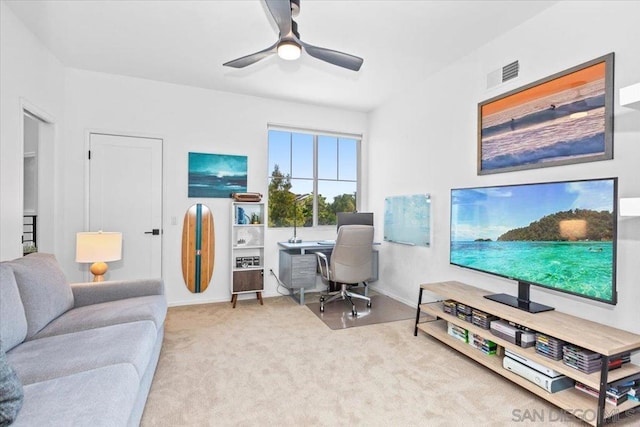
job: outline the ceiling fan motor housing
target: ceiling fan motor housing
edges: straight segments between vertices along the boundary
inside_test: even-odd
[[[363,63],[363,59],[359,57],[342,52],[312,45],[301,40],[297,23],[292,19],[299,14],[300,0],[289,0],[289,4],[283,0],[264,0],[269,11],[279,30],[279,40],[271,46],[258,52],[224,63],[223,65],[238,68],[244,68],[276,53],[282,58],[288,60],[296,60],[303,49],[308,55],[325,62],[354,71],[359,71]]]

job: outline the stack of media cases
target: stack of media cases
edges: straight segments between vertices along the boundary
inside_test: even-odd
[[[472,307],[466,305],[461,303],[457,303],[457,317],[462,320],[466,321],[470,323],[472,322]]]
[[[601,355],[574,345],[566,344],[563,348],[563,361],[566,365],[585,373],[589,374],[600,370],[602,365],[602,357]],[[608,369],[611,370],[619,368],[626,363],[630,363],[631,359],[631,352],[627,352],[611,358],[610,357]]]
[[[446,313],[485,329],[489,329],[492,321],[498,319],[496,316],[490,315],[482,311],[453,300],[447,300],[443,302],[443,311]],[[477,334],[471,333],[466,329],[448,322],[448,333],[455,338],[470,344],[470,345],[488,355],[493,355],[497,353],[498,347],[496,343],[485,338]]]
[[[631,361],[631,352],[626,352],[624,353],[614,357],[609,358],[609,370],[611,370],[619,368],[624,364],[632,362]]]
[[[609,387],[607,390],[605,399],[607,403],[616,406],[628,400],[629,396],[626,392],[621,392],[616,389]],[[580,382],[575,382],[575,389],[597,398],[599,394],[598,390]]]
[[[563,362],[567,365],[582,372],[589,374],[599,371],[602,365],[602,357],[600,354],[572,345],[565,345],[563,348]]]
[[[497,350],[497,345],[496,343],[484,338],[479,335],[474,333],[469,336],[469,344],[483,352],[483,353],[488,355],[492,355],[496,354]]]
[[[536,352],[544,356],[554,360],[559,360],[563,358],[563,347],[567,344],[563,341],[548,335],[540,333],[536,333]]]
[[[640,374],[635,374],[635,375],[610,383],[607,388],[606,397],[607,402],[616,406],[628,400],[639,402],[640,400],[639,396],[640,392]],[[576,388],[588,394],[593,395],[594,390],[597,396],[597,390],[591,389],[587,386],[580,383],[576,383]]]
[[[480,310],[474,308],[472,311],[472,323],[484,329],[490,329],[491,321],[499,319],[497,317],[486,313]]]
[[[443,310],[444,312],[453,316],[457,316],[457,302],[453,300],[447,300],[443,302]]]
[[[640,402],[640,374],[637,374],[632,377],[626,378],[622,380],[610,384],[610,387],[619,392],[625,389],[627,390],[627,399],[632,400],[636,402]]]
[[[490,329],[490,322],[499,318],[472,307],[453,300],[447,300],[443,302],[443,311],[462,320],[472,323],[484,329]]]
[[[463,342],[468,343],[469,341],[468,336],[468,332],[467,330],[449,322],[448,323],[448,334],[453,337]]]
[[[463,342],[468,343],[469,341],[469,335],[466,329],[449,322],[447,322],[447,332],[453,337]]]

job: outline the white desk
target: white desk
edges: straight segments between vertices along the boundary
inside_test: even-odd
[[[277,242],[280,247],[279,262],[279,273],[278,278],[291,292],[291,296],[295,299],[302,305],[304,305],[304,293],[305,289],[312,289],[316,287],[317,263],[316,252],[322,252],[330,254],[336,241],[322,240],[320,241],[304,241],[299,243]],[[372,250],[372,275],[368,282],[372,282],[378,280],[378,250]],[[296,293],[300,294],[296,299]]]
[[[335,240],[320,240],[318,241],[303,241],[299,243],[279,242],[278,241],[278,245],[282,248],[288,250],[293,250],[298,251],[302,254],[306,254],[306,251],[310,251],[315,252],[314,249],[319,250],[323,250],[332,249],[335,244]]]

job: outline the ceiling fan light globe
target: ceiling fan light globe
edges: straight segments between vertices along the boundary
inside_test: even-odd
[[[279,57],[285,60],[295,60],[299,58],[301,54],[301,49],[300,45],[296,44],[295,42],[289,41],[284,41],[279,44],[277,48],[277,52]]]

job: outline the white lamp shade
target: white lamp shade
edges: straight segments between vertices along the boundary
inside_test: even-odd
[[[620,216],[640,216],[640,198],[620,198],[619,204]]]
[[[118,232],[78,232],[76,240],[76,262],[83,263],[103,262],[116,261],[122,259],[122,233]]]

